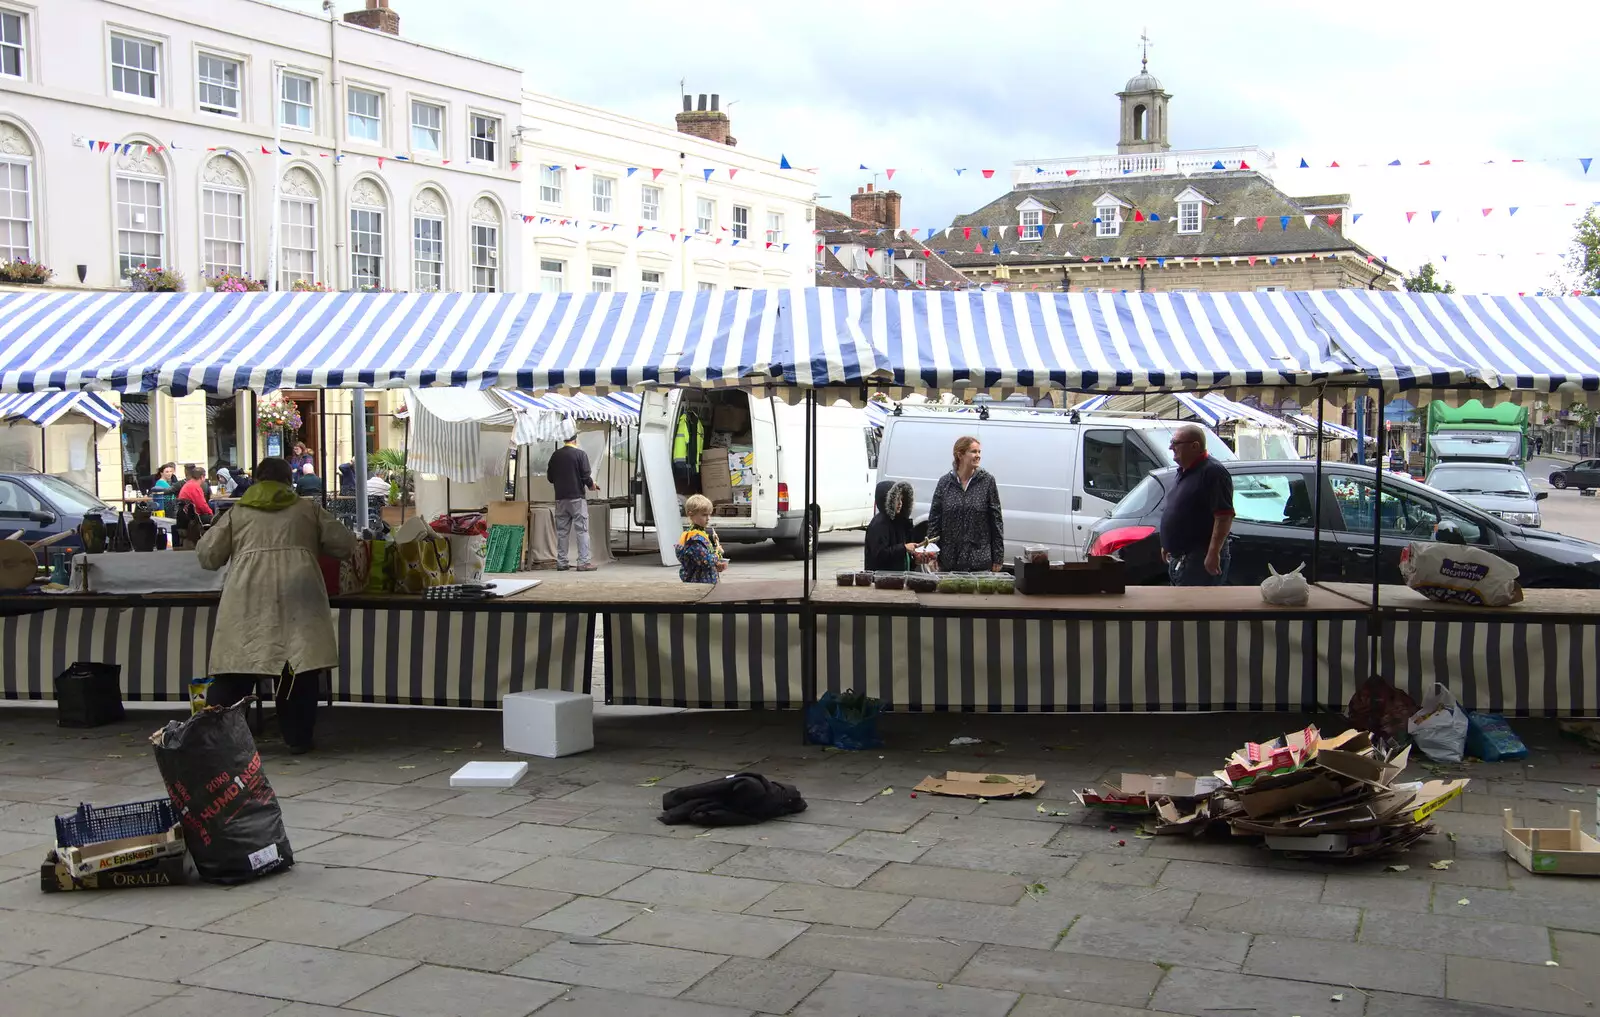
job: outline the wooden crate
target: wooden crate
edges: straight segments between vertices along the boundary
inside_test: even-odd
[[[1506,808],[1503,812],[1503,842],[1506,853],[1531,873],[1542,874],[1600,876],[1600,842],[1581,829],[1581,813],[1577,810],[1570,810],[1568,828],[1519,828],[1514,825],[1512,810]]]

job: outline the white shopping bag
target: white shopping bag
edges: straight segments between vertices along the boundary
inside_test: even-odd
[[[1432,761],[1453,763],[1462,761],[1469,723],[1467,712],[1462,708],[1448,688],[1441,683],[1435,683],[1424,699],[1421,708],[1408,720],[1408,731],[1416,747]]]
[[[1280,574],[1269,564],[1270,576],[1259,585],[1263,600],[1268,603],[1283,606],[1305,606],[1309,600],[1309,584],[1302,573],[1305,566],[1303,562],[1288,574]]]

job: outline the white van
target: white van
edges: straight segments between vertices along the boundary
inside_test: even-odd
[[[701,459],[702,472],[687,477],[674,470],[674,443],[684,416],[707,423],[707,440],[725,440],[744,456],[732,476],[734,497],[730,503],[714,495],[719,511],[712,521],[723,544],[774,541],[798,559],[804,555],[803,530],[806,455],[805,406],[735,390],[673,390],[645,395],[641,410],[639,461],[643,482],[636,494],[636,511],[641,523],[657,526],[663,564],[677,566],[673,545],[682,521],[681,503],[689,494],[704,493],[701,482],[719,458],[726,464],[729,448],[705,446]],[[869,434],[872,430],[864,411],[842,402],[817,406],[819,532],[864,528],[872,517],[875,474],[869,465]],[[668,506],[665,519],[654,518],[654,506]]]
[[[1076,416],[1069,411],[990,404],[982,414],[975,407],[903,406],[884,425],[878,465],[881,479],[907,481],[915,487],[915,521],[924,523],[937,482],[952,469],[952,449],[959,436],[974,436],[982,443],[982,467],[996,478],[1002,504],[1007,561],[1021,554],[1025,544],[1047,545],[1056,560],[1082,560],[1090,528],[1109,513],[1120,500],[1153,470],[1175,465],[1168,443],[1183,422],[1134,416],[1100,415]],[[1234,459],[1232,449],[1207,429],[1207,450],[1218,459]]]

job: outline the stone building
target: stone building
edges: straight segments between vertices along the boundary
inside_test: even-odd
[[[870,183],[851,196],[851,211],[849,215],[819,206],[816,211],[815,258],[815,283],[817,287],[963,289],[973,285],[967,277],[951,266],[945,258],[904,231],[900,225],[901,194],[893,190],[879,191]]]
[[[1169,94],[1145,64],[1118,94],[1120,133],[1116,154],[1014,163],[1011,190],[971,213],[957,217],[947,236],[934,240],[952,266],[977,282],[1040,290],[1195,291],[1397,287],[1402,275],[1348,237],[1350,195],[1293,196],[1273,182],[1273,154],[1254,147],[1175,150],[1169,145]]]

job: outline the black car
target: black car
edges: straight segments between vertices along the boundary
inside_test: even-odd
[[[118,511],[85,489],[60,477],[35,473],[0,473],[0,539],[21,530],[20,540],[32,543],[65,531],[73,531],[72,535],[35,552],[41,564],[45,564],[53,551],[83,551],[82,541],[76,532],[86,515],[97,513],[110,525],[118,518]],[[165,528],[171,525],[165,519],[156,524]]]
[[[1231,461],[1223,463],[1233,477],[1236,519],[1232,528],[1230,584],[1258,584],[1269,575],[1269,564],[1282,574],[1305,563],[1305,575],[1318,581],[1372,582],[1374,572],[1373,523],[1374,468],[1324,462],[1321,507],[1322,535],[1317,576],[1312,575],[1314,461]],[[1525,587],[1600,588],[1600,545],[1555,533],[1510,524],[1449,495],[1387,472],[1382,479],[1380,582],[1398,584],[1400,552],[1412,542],[1444,539],[1479,546],[1517,565]],[[1090,554],[1115,554],[1127,563],[1129,583],[1164,584],[1168,581],[1160,556],[1158,528],[1165,496],[1175,482],[1176,470],[1169,468],[1151,473],[1118,504],[1113,513],[1090,529]]]
[[[1547,478],[1551,486],[1559,490],[1571,487],[1584,491],[1600,488],[1600,459],[1587,459],[1561,470],[1551,472]]]

